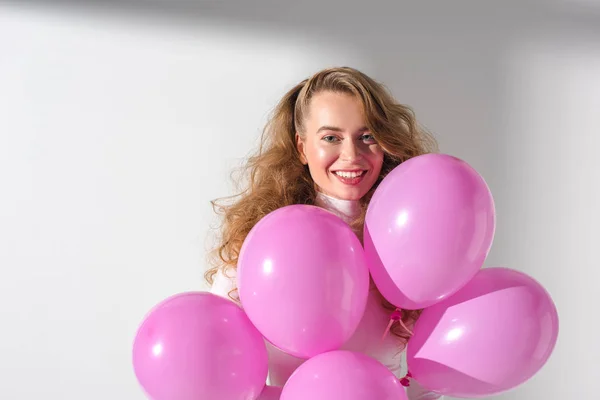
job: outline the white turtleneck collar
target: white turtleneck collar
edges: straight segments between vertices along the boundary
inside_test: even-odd
[[[315,205],[323,208],[335,214],[347,223],[351,223],[361,212],[361,206],[359,200],[344,200],[335,198],[320,192],[318,192],[315,201]]]

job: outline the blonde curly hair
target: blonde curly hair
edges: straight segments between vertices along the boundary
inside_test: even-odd
[[[295,204],[315,204],[316,190],[307,166],[302,163],[296,144],[295,136],[304,132],[304,122],[311,100],[315,94],[326,91],[353,95],[363,103],[367,127],[384,151],[384,158],[380,176],[372,188],[360,201],[362,212],[351,224],[355,232],[362,232],[367,206],[377,186],[388,173],[405,160],[423,154],[437,151],[437,144],[433,136],[419,126],[410,107],[398,103],[384,86],[358,70],[348,67],[325,69],[302,81],[286,93],[276,107],[262,134],[259,148],[239,171],[241,175],[239,181],[243,189],[236,195],[212,201],[214,211],[222,217],[219,244],[210,255],[211,267],[204,276],[211,285],[215,275],[220,268],[226,276],[231,269],[236,269],[241,246],[252,227],[267,214],[284,206]],[[413,326],[420,314],[420,310],[403,311],[401,321],[395,321],[391,328],[391,333],[403,339],[405,345],[411,335],[403,326]],[[381,297],[383,306],[390,311],[395,310],[394,306]],[[235,290],[228,295],[236,301],[234,296]]]

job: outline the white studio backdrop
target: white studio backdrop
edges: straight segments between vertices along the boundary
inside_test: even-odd
[[[436,134],[443,151],[468,160],[487,180],[497,203],[498,224],[494,246],[486,265],[512,267],[534,276],[550,291],[559,309],[561,332],[555,353],[541,372],[523,386],[496,399],[581,399],[598,397],[600,347],[595,333],[594,306],[600,303],[597,285],[600,275],[595,250],[599,237],[600,171],[600,42],[597,30],[534,31],[516,40],[497,23],[491,45],[475,39],[461,47],[461,38],[476,37],[487,21],[468,25],[449,39],[444,28],[405,41],[402,23],[392,27],[384,40],[365,30],[353,40],[338,35],[324,36],[310,28],[245,22],[222,15],[197,19],[168,17],[156,12],[140,15],[109,9],[10,3],[0,5],[0,297],[0,347],[0,398],[20,400],[47,399],[145,399],[131,368],[131,343],[143,315],[161,299],[181,291],[204,290],[205,250],[210,243],[209,226],[215,222],[209,201],[231,193],[229,173],[256,144],[269,111],[291,86],[324,66],[351,65],[385,82],[400,101],[413,105],[421,122]],[[442,51],[451,40],[457,46],[450,51]],[[443,43],[432,49],[437,34]],[[590,1],[584,6],[596,10]]]

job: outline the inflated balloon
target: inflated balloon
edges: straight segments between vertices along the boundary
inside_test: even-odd
[[[460,159],[445,154],[426,154],[405,161],[389,173],[377,188],[368,207],[364,229],[364,249],[373,280],[386,299],[398,307],[405,309],[420,309],[430,306],[454,293],[468,282],[483,265],[491,247],[495,230],[495,208],[491,193],[483,178],[470,166]]]
[[[282,387],[270,386],[265,386],[264,390],[263,391],[260,395],[258,399],[259,400],[280,400],[281,393],[282,391]]]
[[[152,400],[213,400],[217,399],[240,400],[256,399],[264,388],[268,369],[268,361],[264,340],[238,305],[224,298],[206,292],[190,292],[176,295],[165,300],[153,308],[140,326],[133,344],[133,366],[138,381]]]
[[[425,309],[416,324],[413,336],[408,344],[407,359],[409,368],[414,378],[424,387],[442,394],[462,398],[480,398],[504,392],[524,383],[540,370],[550,357],[557,340],[559,324],[557,311],[549,294],[537,281],[525,274],[506,268],[487,268],[482,270],[464,287],[451,297],[429,308]]]
[[[369,273],[360,241],[348,225],[337,216],[318,207],[306,205],[294,205],[281,208],[265,216],[255,225],[243,243],[238,262],[238,286],[241,303],[251,321],[266,339],[285,352],[300,358],[308,358],[324,352],[336,349],[349,339],[356,329],[365,310],[369,285]]]
[[[339,350],[321,354],[308,360],[294,372],[284,387],[281,396],[281,400],[329,400],[333,399],[354,400],[407,400],[405,391],[399,380],[382,364],[374,359],[360,353]]]

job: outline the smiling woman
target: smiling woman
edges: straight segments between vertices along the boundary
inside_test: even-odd
[[[411,109],[397,102],[383,86],[356,69],[344,67],[324,70],[301,82],[286,93],[277,106],[264,132],[259,152],[249,159],[246,168],[249,184],[246,190],[231,198],[229,204],[214,202],[215,207],[223,216],[221,244],[215,251],[215,267],[207,272],[207,279],[212,285],[211,292],[237,301],[235,278],[240,249],[251,229],[266,215],[284,206],[296,204],[309,204],[324,208],[336,214],[353,227],[357,236],[361,238],[366,209],[375,190],[386,175],[406,159],[437,150],[436,143],[428,133],[419,128]],[[376,288],[372,286],[366,311],[353,337],[344,345],[344,349],[362,352],[381,362],[400,379],[408,373],[402,361],[402,354],[410,335],[410,329],[421,312],[405,310],[391,326],[391,334],[382,339],[395,307],[383,299]],[[302,361],[269,345],[269,376],[271,384],[282,387]],[[409,385],[408,396],[410,400],[437,399],[438,395],[422,389],[418,383],[407,377],[401,381]]]
[[[373,187],[380,174],[384,156],[384,152],[368,129],[364,124],[365,119],[362,102],[354,95],[325,91],[314,96],[310,104],[307,117],[301,127],[303,129],[295,134],[301,162],[308,166],[312,177],[321,192],[339,199],[359,200]]]

